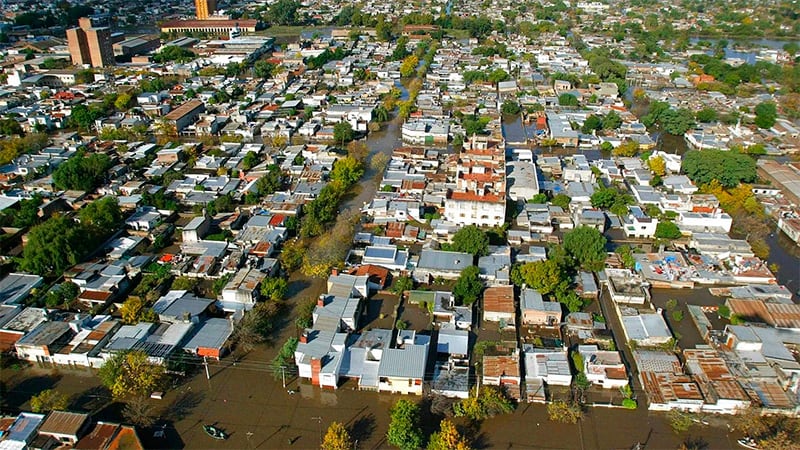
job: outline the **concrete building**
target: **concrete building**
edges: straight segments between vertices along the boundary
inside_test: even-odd
[[[258,20],[239,19],[237,20],[175,20],[164,22],[161,26],[161,32],[170,33],[201,32],[216,35],[226,35],[235,30],[241,33],[252,33],[257,30]]]
[[[114,55],[110,29],[106,27],[93,27],[91,19],[86,17],[79,18],[79,26],[66,30],[69,50],[73,64],[80,65],[90,65],[93,67],[106,67],[114,65]]]
[[[199,115],[205,111],[205,107],[203,102],[197,99],[193,99],[184,103],[163,117],[171,125],[175,127],[175,131],[179,133],[188,126],[192,124],[197,119]]]
[[[112,47],[114,56],[129,57],[146,53],[157,49],[160,45],[160,39],[156,36],[150,36],[144,35],[129,38],[113,44]]]
[[[216,9],[216,0],[195,0],[196,14],[196,18],[199,20],[204,20],[208,19],[210,15],[214,13]]]

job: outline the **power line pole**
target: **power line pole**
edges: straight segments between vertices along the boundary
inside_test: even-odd
[[[249,431],[246,434],[247,439],[248,443],[248,447],[249,446],[251,450],[252,448],[252,443],[250,439],[251,437],[254,433]]]
[[[322,417],[320,416],[316,417],[312,417],[311,420],[315,420],[318,421],[319,441],[321,447],[322,444],[322,429],[321,427]]]

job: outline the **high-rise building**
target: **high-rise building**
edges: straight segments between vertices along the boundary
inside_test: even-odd
[[[195,0],[196,12],[196,18],[199,20],[206,20],[215,12],[216,8],[216,0]]]
[[[72,62],[79,65],[87,64],[93,67],[106,67],[114,64],[114,56],[113,52],[110,27],[94,27],[90,18],[84,17],[79,19],[79,27],[68,29],[66,33]]]

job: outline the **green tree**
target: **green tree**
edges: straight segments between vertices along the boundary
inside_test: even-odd
[[[77,226],[72,220],[62,216],[54,216],[43,223],[32,228],[28,235],[28,241],[23,250],[23,256],[19,266],[24,271],[45,276],[57,276],[62,274],[64,270],[80,262],[92,247],[92,243],[87,241],[86,236],[81,227]]]
[[[777,108],[775,102],[762,102],[757,105],[754,111],[756,116],[755,119],[755,124],[760,128],[765,129],[769,129],[775,124],[777,116]]]
[[[427,450],[469,450],[470,446],[469,443],[464,436],[459,433],[452,421],[445,419],[440,422],[440,430],[431,435],[428,443]]]
[[[409,55],[403,59],[403,61],[400,66],[399,71],[402,77],[407,78],[414,74],[419,63],[419,58],[415,55]]]
[[[196,54],[188,49],[179,46],[169,45],[164,47],[157,53],[153,55],[152,60],[157,63],[161,64],[169,62],[185,63],[194,60],[197,56]]]
[[[103,385],[109,389],[115,398],[123,398],[130,395],[148,395],[158,388],[164,377],[164,367],[150,362],[146,353],[142,351],[135,350],[115,354],[104,363],[99,370],[98,375]]]
[[[607,254],[605,248],[607,240],[597,229],[585,226],[581,226],[569,231],[564,235],[563,246],[567,252],[584,270],[597,271],[603,268]]]
[[[512,100],[505,100],[502,105],[501,109],[503,114],[510,115],[516,115],[520,113],[521,109],[518,103]]]
[[[694,115],[691,111],[685,108],[678,109],[670,109],[663,112],[659,118],[659,122],[663,130],[673,135],[682,135],[695,126]]]
[[[364,174],[364,168],[363,163],[351,156],[347,156],[336,161],[330,174],[331,180],[338,180],[346,186],[351,186],[358,182]]]
[[[24,133],[20,124],[16,119],[12,118],[4,118],[0,120],[0,134],[8,136],[11,135],[18,135],[22,136]]]
[[[583,124],[581,128],[581,132],[585,134],[590,134],[595,131],[601,129],[603,126],[603,122],[601,118],[593,114],[587,117]]]
[[[298,10],[301,6],[299,2],[292,0],[279,0],[269,8],[268,17],[270,22],[275,25],[294,25],[298,24]]]
[[[695,116],[698,121],[704,123],[711,123],[716,121],[718,115],[716,110],[709,107],[705,107],[697,112]]]
[[[550,202],[555,206],[560,206],[563,210],[568,211],[569,209],[569,205],[572,199],[568,195],[564,194],[556,194]]]
[[[69,405],[69,398],[64,394],[52,389],[47,389],[31,397],[30,402],[31,411],[35,413],[45,413],[54,410],[64,411]]]
[[[484,256],[488,254],[489,238],[486,233],[475,225],[470,225],[460,229],[453,235],[450,249],[453,251],[468,253],[476,257]]]
[[[53,183],[58,189],[67,190],[75,190],[88,191],[97,187],[105,179],[106,173],[112,164],[110,158],[105,154],[95,153],[87,157],[83,153],[79,153],[59,165],[52,175]]]
[[[510,79],[510,75],[504,70],[499,68],[494,70],[489,74],[487,78],[491,83],[496,85],[500,82],[506,81]]]
[[[459,276],[453,288],[453,294],[456,300],[460,304],[471,305],[479,298],[483,289],[483,285],[479,277],[479,269],[475,266],[466,267]]]
[[[400,399],[390,410],[390,422],[387,434],[387,439],[388,443],[403,450],[416,450],[422,447],[424,437],[421,430],[420,415],[420,409],[418,405],[408,400]]]
[[[117,198],[112,196],[106,196],[91,203],[78,212],[78,217],[82,226],[85,230],[89,231],[91,236],[98,238],[104,238],[110,235],[119,228],[122,223],[123,218]]]
[[[80,293],[80,289],[75,283],[69,282],[63,282],[56,287],[49,291],[45,297],[46,306],[53,308],[59,307],[70,308],[72,304],[77,298]]]
[[[558,265],[556,261],[550,259],[546,260],[513,265],[511,275],[511,279],[515,285],[520,286],[524,284],[544,295],[552,293],[556,291],[565,289],[569,282],[562,268]]]
[[[278,277],[266,278],[262,283],[261,288],[261,294],[263,298],[273,301],[281,301],[285,299],[288,293],[288,284],[286,279]]]
[[[349,122],[344,121],[338,123],[334,125],[334,141],[341,144],[343,146],[354,139],[354,130]]]
[[[568,93],[562,93],[558,98],[558,102],[560,106],[565,106],[574,107],[579,105],[578,99],[575,95]]]
[[[373,110],[373,119],[378,122],[384,122],[388,121],[390,116],[388,110],[384,106],[380,105]]]
[[[701,151],[690,151],[685,154],[682,164],[682,170],[692,181],[699,185],[709,184],[715,179],[724,187],[731,188],[743,183],[755,182],[757,178],[755,161],[749,156],[736,152],[717,150],[705,150]]]
[[[241,163],[243,170],[247,171],[259,164],[259,158],[257,153],[253,151],[249,151],[242,159]]]
[[[591,203],[593,207],[598,208],[606,209],[611,211],[618,215],[624,215],[627,211],[627,206],[633,203],[633,199],[629,195],[621,193],[621,192],[614,188],[600,188],[595,191],[590,198]]]
[[[622,124],[622,119],[619,114],[612,110],[603,118],[602,123],[603,129],[610,130],[618,129]]]
[[[353,447],[353,443],[350,435],[344,425],[339,422],[334,421],[330,425],[326,432],[321,445],[321,450],[351,450]]]
[[[253,70],[256,77],[264,79],[272,78],[272,73],[276,66],[273,64],[264,60],[259,60],[254,63]]]
[[[657,225],[655,235],[656,238],[661,239],[677,239],[683,236],[680,230],[677,225],[670,221],[660,221]]]
[[[392,292],[398,295],[402,295],[406,291],[412,290],[414,287],[414,283],[412,278],[407,276],[401,276],[395,280],[391,288],[391,292]]]
[[[114,103],[115,108],[120,111],[125,111],[129,109],[133,104],[133,98],[131,94],[127,93],[120,93],[117,97]]]
[[[514,411],[516,405],[506,394],[501,387],[488,385],[482,386],[480,390],[473,389],[469,398],[463,400],[453,406],[453,412],[456,417],[465,417],[475,421],[479,421],[502,414],[508,414]]]
[[[548,403],[547,408],[548,416],[551,421],[565,423],[574,424],[583,418],[583,413],[580,405],[557,400],[552,402]]]
[[[122,318],[122,322],[129,325],[134,325],[140,322],[158,322],[158,315],[148,306],[147,302],[144,298],[137,296],[130,296],[123,303],[120,309],[120,314]]]

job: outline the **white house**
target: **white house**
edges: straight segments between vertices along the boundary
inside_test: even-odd
[[[636,206],[631,206],[629,209],[630,213],[627,217],[623,218],[623,230],[626,236],[626,237],[645,238],[650,238],[654,237],[658,223],[658,219],[650,217],[644,213],[640,207]]]
[[[606,389],[625,387],[629,382],[628,376],[625,365],[622,361],[620,353],[616,351],[605,351],[601,350],[595,345],[578,345],[578,351],[582,358],[584,366],[583,371],[586,377],[589,381]]]

